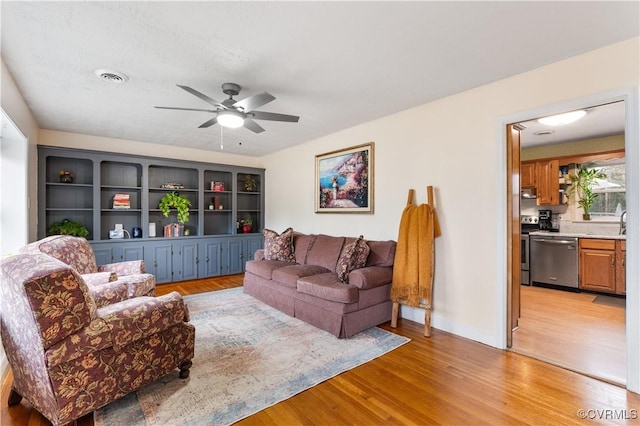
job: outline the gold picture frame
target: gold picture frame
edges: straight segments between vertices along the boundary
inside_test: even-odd
[[[360,213],[373,214],[374,210],[374,142],[368,143],[326,153],[315,156],[315,213]]]

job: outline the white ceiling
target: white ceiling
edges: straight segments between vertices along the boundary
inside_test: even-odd
[[[226,99],[220,87],[223,82],[235,82],[244,88],[236,100],[267,90],[277,99],[259,110],[299,115],[300,123],[259,122],[267,131],[257,135],[245,129],[224,129],[225,152],[260,156],[340,130],[639,35],[639,2],[628,2],[144,2],[53,2],[1,1],[1,54],[41,128],[211,150],[220,150],[220,127],[196,128],[211,117],[208,113],[153,109],[153,105],[209,108],[207,104],[176,86],[187,85],[217,100]],[[129,82],[117,85],[98,79],[93,71],[106,68],[127,74]]]

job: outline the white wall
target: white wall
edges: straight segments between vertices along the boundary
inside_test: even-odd
[[[27,242],[27,238],[35,238],[36,232],[35,224],[37,216],[35,206],[36,180],[28,177],[34,173],[24,175],[24,168],[14,160],[24,161],[26,150],[28,155],[28,170],[36,171],[35,154],[39,128],[35,119],[26,104],[11,75],[0,57],[0,106],[20,131],[29,140],[29,145],[25,147],[22,140],[2,141],[3,170],[10,166],[12,173],[19,174],[18,178],[24,179],[11,190],[15,191],[19,188],[22,193],[18,199],[30,201],[30,206],[23,202],[17,203],[12,214],[29,219],[20,222],[23,229],[15,229],[11,235],[3,235],[2,251],[4,255],[4,239],[11,238],[11,246],[22,245]],[[0,380],[3,381],[9,369],[8,363],[3,349],[0,345]],[[1,195],[6,206],[5,199],[8,195],[3,186]],[[12,161],[6,161],[5,156],[10,157]]]
[[[264,162],[262,158],[186,148],[177,149],[171,145],[164,145],[128,140],[72,133],[43,129],[39,132],[39,144],[43,145],[122,153],[136,155],[195,161],[245,166],[250,167],[263,167]]]
[[[321,232],[336,235],[363,235],[369,239],[396,239],[400,217],[409,187],[417,190],[418,202],[426,202],[425,187],[433,184],[443,235],[436,241],[436,269],[432,323],[434,327],[495,346],[500,346],[506,332],[495,325],[505,308],[494,295],[504,272],[496,270],[504,251],[504,222],[497,219],[505,216],[500,202],[506,187],[502,161],[504,150],[500,137],[504,130],[498,127],[500,117],[602,92],[639,85],[639,37],[566,60],[345,130],[266,157],[266,225],[279,232],[290,226],[302,232]],[[314,155],[369,141],[375,141],[375,215],[314,214]],[[423,313],[416,310],[404,309],[402,315],[423,323]]]

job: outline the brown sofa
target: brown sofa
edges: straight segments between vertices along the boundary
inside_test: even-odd
[[[247,261],[244,282],[244,292],[290,315],[331,333],[340,338],[350,337],[359,332],[390,320],[392,307],[390,296],[392,270],[396,246],[395,241],[366,241],[370,250],[365,266],[348,272],[348,283],[344,283],[339,280],[337,270],[339,261],[349,243],[355,242],[355,238],[321,235],[294,233],[293,242],[295,262],[264,259],[264,250],[257,250],[253,261]]]

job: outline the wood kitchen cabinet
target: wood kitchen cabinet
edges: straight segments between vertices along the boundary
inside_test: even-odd
[[[580,289],[602,292],[620,294],[625,294],[624,267],[624,257],[622,247],[626,248],[626,241],[607,239],[580,239],[579,243],[580,255]]]
[[[560,204],[558,171],[559,171],[559,160],[544,160],[538,161],[521,163],[521,188],[535,188],[537,193],[537,205],[551,206]]]
[[[536,179],[537,201],[537,205],[560,205],[559,192],[559,179],[558,175],[559,167],[559,160],[549,160],[547,161],[540,161],[536,162]]]
[[[626,240],[616,240],[616,294],[626,294]]]
[[[522,163],[520,171],[521,183],[522,188],[536,188],[536,162],[531,162],[529,163]]]

